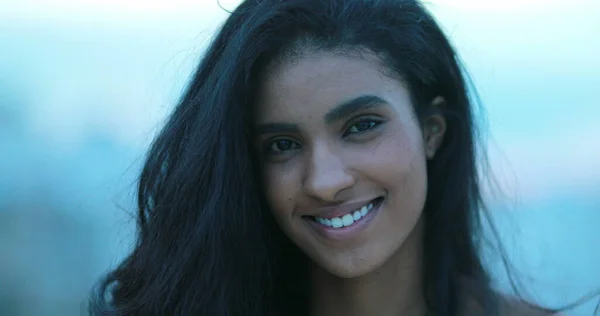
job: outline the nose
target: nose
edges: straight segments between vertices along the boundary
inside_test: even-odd
[[[306,193],[311,196],[325,202],[336,202],[339,198],[339,193],[353,186],[355,182],[355,178],[349,171],[341,154],[337,153],[329,145],[323,144],[314,148],[307,167],[306,174],[303,185]]]

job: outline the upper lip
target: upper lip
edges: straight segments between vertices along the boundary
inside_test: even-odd
[[[316,208],[313,212],[304,214],[307,216],[319,217],[324,218],[330,218],[339,217],[354,211],[359,210],[363,207],[373,202],[376,198],[372,198],[374,199],[363,200],[356,202],[350,202],[334,205],[324,206]]]

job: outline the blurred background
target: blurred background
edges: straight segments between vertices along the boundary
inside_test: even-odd
[[[0,315],[81,315],[91,286],[129,251],[134,235],[135,181],[148,145],[177,100],[210,39],[228,14],[215,0],[0,0]],[[487,135],[492,171],[504,193],[489,195],[503,242],[533,300],[554,308],[600,287],[600,40],[600,0],[431,0],[426,3],[451,37],[470,72],[485,109]],[[507,280],[494,254],[488,257],[500,288],[508,291]],[[569,315],[592,315],[596,300],[573,310]],[[219,0],[222,7],[232,10],[240,2],[235,0]]]

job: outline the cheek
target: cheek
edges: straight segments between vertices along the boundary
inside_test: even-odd
[[[268,203],[271,210],[276,218],[279,219],[291,216],[294,207],[294,198],[298,189],[298,181],[296,181],[297,176],[296,172],[293,172],[294,168],[288,168],[283,165],[264,166],[263,182]]]
[[[424,195],[426,190],[426,170],[425,163],[426,159],[418,133],[413,132],[409,133],[405,130],[398,128],[386,135],[382,135],[379,141],[374,143],[370,150],[363,152],[367,155],[362,157],[363,170],[367,170],[365,173],[374,181],[378,183],[393,195],[401,195],[399,198],[405,199],[409,197],[419,200],[421,195]]]

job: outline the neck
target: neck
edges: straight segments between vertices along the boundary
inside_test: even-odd
[[[316,316],[332,315],[361,316],[379,315],[383,316],[414,315],[425,315],[426,309],[423,294],[423,255],[423,235],[424,229],[422,219],[397,252],[376,270],[357,278],[349,279],[339,278],[316,266],[312,270],[312,298],[311,315]]]

